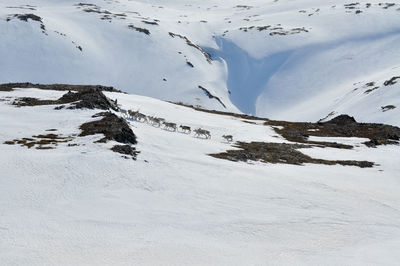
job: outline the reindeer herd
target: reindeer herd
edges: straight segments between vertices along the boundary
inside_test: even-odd
[[[123,118],[127,119],[131,119],[135,120],[139,122],[147,123],[152,126],[157,127],[163,127],[165,130],[175,132],[181,132],[185,134],[191,134],[192,132],[191,127],[185,125],[181,125],[177,126],[177,124],[172,122],[168,122],[163,118],[152,116],[148,116],[139,112],[140,111],[125,110],[120,108],[119,111],[122,115]],[[210,131],[201,128],[193,129],[194,137],[198,138],[203,137],[206,139],[211,139],[211,135]],[[229,143],[233,141],[233,135],[223,135],[222,137]]]

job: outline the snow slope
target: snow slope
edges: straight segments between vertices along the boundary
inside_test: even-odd
[[[77,137],[73,140],[74,146],[61,143],[55,149],[45,150],[0,144],[0,265],[397,265],[399,260],[400,228],[399,163],[394,159],[400,156],[400,147],[392,145],[367,148],[360,139],[333,139],[338,142],[357,144],[353,150],[311,148],[302,151],[318,158],[369,160],[379,164],[372,168],[317,165],[309,164],[302,166],[274,164],[232,162],[211,157],[206,154],[224,151],[232,147],[221,138],[221,134],[233,134],[236,141],[254,141],[287,142],[261,121],[254,124],[244,123],[243,119],[196,111],[189,108],[146,97],[119,93],[105,93],[112,99],[117,99],[124,109],[139,109],[143,113],[165,118],[169,121],[210,130],[213,138],[207,140],[176,132],[171,132],[142,123],[130,121],[131,126],[138,138],[137,148],[140,152],[137,161],[127,160],[109,150],[113,143],[92,143],[102,136]],[[54,110],[54,106],[15,107],[8,104],[17,97],[59,98],[64,92],[24,89],[0,93],[0,142],[40,134],[49,129],[57,129],[57,133],[64,136],[76,136],[82,123],[97,119],[90,117],[99,110]]]
[[[21,82],[96,84],[111,85],[128,92],[173,101],[179,101],[212,109],[249,113],[276,119],[317,121],[331,114],[346,113],[366,122],[382,122],[400,125],[399,115],[400,83],[385,87],[382,83],[399,75],[400,4],[375,1],[315,0],[297,1],[281,0],[277,1],[249,0],[245,4],[230,0],[216,1],[212,0],[192,1],[171,0],[167,1],[153,0],[85,1],[79,5],[79,1],[21,0],[5,0],[0,2],[0,58],[0,82]],[[364,95],[364,89],[352,90],[371,82],[379,83],[380,89]],[[42,22],[29,19],[25,23],[12,15],[31,13],[41,17]],[[382,108],[389,105],[396,107],[383,112]]]

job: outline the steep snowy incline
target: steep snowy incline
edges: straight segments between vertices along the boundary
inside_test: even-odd
[[[366,139],[354,138],[312,138],[316,141],[332,141],[354,145],[354,149],[316,148],[301,149],[312,157],[333,160],[367,160],[377,163],[372,169],[351,166],[307,164],[299,166],[286,164],[269,164],[258,162],[236,162],[214,158],[208,155],[236,148],[222,139],[222,134],[232,134],[235,141],[289,142],[277,134],[271,126],[263,125],[264,121],[204,112],[146,97],[112,92],[104,92],[109,98],[115,100],[125,109],[139,110],[149,116],[163,117],[168,121],[196,128],[201,127],[211,132],[211,139],[198,138],[191,134],[170,131],[133,120],[127,120],[137,137],[138,160],[125,159],[109,150],[116,142],[96,143],[103,135],[79,136],[82,123],[100,120],[91,116],[101,110],[71,110],[54,105],[17,107],[10,104],[21,97],[32,97],[44,100],[55,100],[66,92],[32,89],[17,89],[0,92],[0,238],[0,265],[262,265],[266,263],[276,265],[397,265],[399,260],[400,229],[399,164],[392,158],[400,158],[399,145],[385,145],[369,148],[362,144]],[[23,138],[33,139],[49,132],[66,138],[47,149],[43,146],[25,147]],[[22,140],[18,145],[12,140]]]
[[[0,82],[22,82],[96,84],[111,85],[132,93],[219,110],[242,112],[275,119],[282,119],[316,121],[332,114],[345,112],[364,122],[384,122],[400,125],[399,107],[400,91],[395,84],[387,90],[375,91],[367,95],[351,93],[355,83],[383,82],[399,75],[400,4],[375,1],[350,2],[345,0],[270,1],[260,0],[250,0],[243,4],[230,0],[217,1],[209,0],[188,2],[179,0],[163,1],[159,0],[145,1],[134,0],[108,1],[93,0],[89,2],[40,0],[18,1],[5,0],[0,3],[0,34],[2,38],[0,45]],[[387,111],[386,106],[395,106]]]
[[[124,90],[173,101],[182,101],[212,109],[238,111],[230,102],[228,92],[224,80],[224,69],[219,62],[208,62],[201,49],[180,33],[177,26],[165,21],[159,21],[159,8],[149,4],[131,3],[122,4],[100,1],[88,5],[72,1],[30,1],[32,7],[26,7],[12,1],[2,1],[0,9],[0,33],[2,40],[0,45],[1,67],[0,82],[18,82],[25,81],[43,83],[101,84],[114,86]],[[168,9],[166,17],[178,17],[178,11]],[[199,87],[200,85],[207,90],[207,93]],[[34,14],[30,18],[24,14]]]

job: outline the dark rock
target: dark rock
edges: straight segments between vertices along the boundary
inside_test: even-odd
[[[400,79],[400,76],[395,76],[390,79],[384,82],[384,86],[388,86],[396,84],[398,82],[395,80]]]
[[[355,123],[357,123],[355,119],[353,117],[346,115],[340,115],[336,117],[329,121],[325,122],[327,124],[334,124],[339,126],[343,126]]]
[[[347,149],[353,146],[329,142],[325,142],[309,141],[307,136],[328,137],[352,137],[367,138],[374,141],[370,144],[364,143],[368,146],[377,145],[396,144],[396,141],[400,135],[400,128],[388,125],[371,123],[358,123],[354,118],[347,115],[341,115],[327,122],[311,123],[296,122],[276,121],[270,120],[265,122],[265,124],[273,127],[276,132],[288,140],[291,141],[316,145],[320,145],[326,147],[343,148]]]
[[[223,103],[219,97],[215,96],[214,95],[210,93],[210,91],[205,88],[204,87],[199,85],[198,88],[202,90],[208,98],[212,99],[216,99],[225,109],[226,107],[224,103]]]
[[[381,106],[381,110],[384,112],[395,109],[397,107],[393,105],[387,105],[385,106]]]
[[[129,145],[116,145],[112,147],[111,150],[118,153],[129,156],[134,160],[136,160],[137,155],[139,152],[133,147]],[[124,157],[127,158],[129,157]]]
[[[132,24],[128,25],[128,28],[131,29],[132,29],[145,34],[148,35],[150,35],[151,34],[149,30],[144,28],[137,27]]]
[[[96,88],[89,88],[85,89],[82,89],[76,92],[69,91],[57,100],[40,100],[35,98],[23,97],[25,98],[20,98],[12,104],[19,106],[37,106],[41,105],[72,104],[68,109],[96,109],[107,110],[111,109],[117,111],[118,108],[114,101],[108,99],[102,92],[102,91]],[[61,106],[59,106],[54,109],[58,110],[64,108]]]
[[[29,18],[30,19],[34,21],[41,22],[42,22],[42,18],[41,17],[34,14],[18,14],[14,15],[14,16],[22,21],[23,21],[27,22]]]
[[[100,120],[94,121],[86,123],[80,126],[80,128],[82,131],[79,136],[85,136],[98,134],[102,134],[105,136],[97,142],[102,142],[104,143],[110,140],[113,140],[120,143],[129,144],[137,144],[136,136],[125,120],[109,112],[103,112],[95,115],[94,117],[104,117]]]
[[[101,91],[116,92],[122,92],[112,87],[103,86],[99,85],[80,85],[58,84],[35,84],[27,82],[24,83],[10,83],[0,84],[0,91],[11,91],[15,88],[35,88],[45,90],[67,91],[81,91],[89,89],[97,89]]]
[[[116,111],[119,109],[113,101],[108,99],[100,90],[93,88],[88,89],[79,91],[75,93],[69,92],[65,94],[59,99],[57,100],[60,104],[73,103],[73,106],[69,107],[69,109],[81,109],[85,108],[90,109],[96,109],[107,110],[111,109]]]

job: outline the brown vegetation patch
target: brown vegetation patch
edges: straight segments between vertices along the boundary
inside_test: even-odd
[[[382,144],[397,144],[400,134],[400,128],[388,125],[371,123],[359,123],[352,117],[345,115],[341,115],[327,122],[311,123],[297,122],[275,121],[271,120],[264,123],[266,125],[272,126],[276,132],[285,138],[290,141],[311,144],[323,145],[328,147],[345,148],[351,148],[351,146],[342,144],[327,142],[317,142],[308,140],[308,136],[327,137],[352,137],[367,138],[379,145]],[[369,141],[365,144],[368,146]]]
[[[210,156],[221,159],[224,159],[237,162],[237,161],[241,161],[245,162],[250,161],[260,161],[266,163],[271,163],[275,164],[277,163],[299,165],[306,163],[332,165],[357,166],[362,168],[373,167],[374,163],[366,161],[342,160],[326,160],[313,158],[298,151],[298,149],[305,148],[309,148],[314,146],[299,144],[276,143],[254,142],[247,143],[245,142],[238,142],[233,146],[241,149],[239,150],[229,150],[225,152],[216,154],[210,154]]]
[[[195,110],[210,113],[235,117],[250,120],[255,120],[264,121],[264,125],[271,126],[280,135],[286,139],[293,142],[298,142],[306,144],[318,145],[322,147],[329,147],[347,149],[354,148],[350,145],[347,145],[334,142],[310,141],[308,140],[309,136],[326,137],[350,137],[369,138],[370,141],[363,143],[369,147],[374,147],[377,145],[398,144],[400,137],[400,128],[395,126],[373,123],[358,123],[354,118],[347,115],[341,115],[329,121],[313,123],[309,122],[294,122],[270,120],[266,118],[255,117],[249,115],[226,112],[212,110],[208,110],[198,107],[181,103],[175,103],[175,104],[191,108]]]
[[[48,105],[69,104],[73,104],[67,109],[95,109],[110,110],[108,109],[118,110],[116,103],[109,99],[103,94],[101,90],[94,88],[89,88],[87,89],[82,89],[75,93],[70,91],[65,94],[60,98],[56,100],[42,100],[34,98],[26,97],[20,98],[13,102],[13,104],[19,107],[24,106],[33,106]],[[62,109],[62,107],[58,107],[57,109]]]
[[[58,84],[35,84],[27,82],[23,82],[25,83],[10,83],[0,84],[0,91],[11,91],[15,88],[33,88],[45,90],[67,91],[84,91],[90,89],[94,89],[102,91],[115,92],[122,92],[112,87],[97,85],[80,85]]]
[[[71,137],[64,137],[59,135],[53,134],[41,134],[39,135],[33,136],[29,138],[15,139],[11,141],[7,141],[3,143],[9,145],[19,145],[24,146],[30,149],[30,148],[34,147],[37,149],[54,149],[58,144],[59,143],[66,143],[71,141],[74,139]]]

